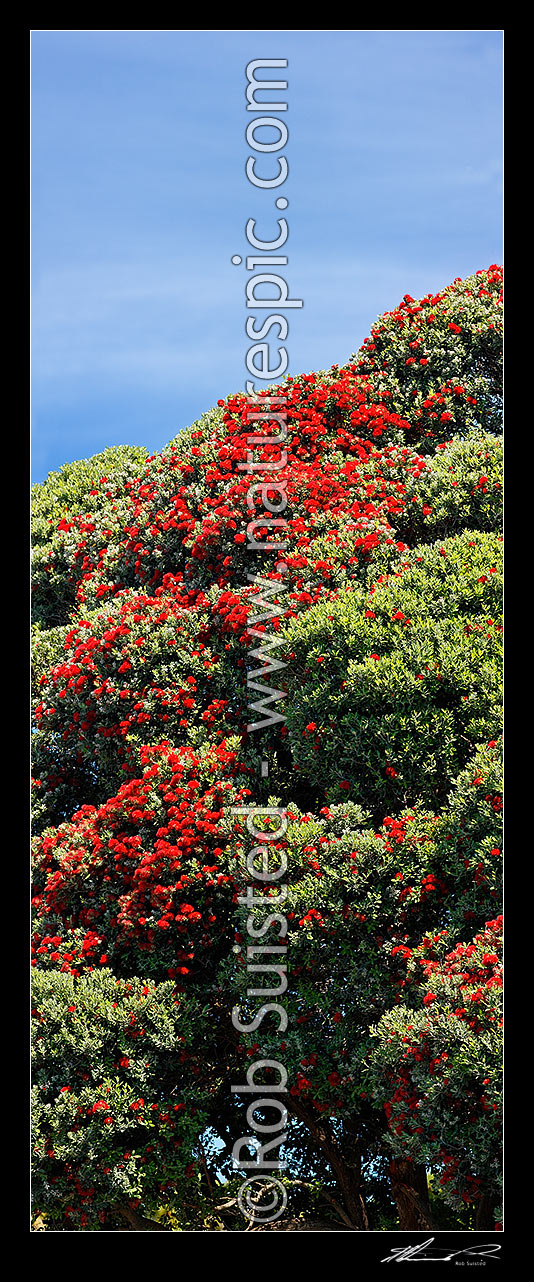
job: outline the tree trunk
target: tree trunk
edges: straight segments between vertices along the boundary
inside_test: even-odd
[[[344,1204],[349,1218],[356,1231],[369,1231],[369,1225],[361,1183],[361,1174],[359,1164],[357,1169],[353,1166],[348,1166],[344,1160],[335,1154],[329,1154],[325,1148],[336,1179],[336,1183],[342,1195]]]
[[[288,1103],[288,1107],[307,1127],[329,1164],[334,1175],[342,1204],[346,1214],[348,1231],[369,1231],[369,1223],[363,1193],[363,1186],[361,1168],[361,1155],[356,1142],[350,1151],[350,1155],[342,1149],[332,1132],[326,1120],[319,1120],[314,1116],[297,1099],[291,1099]]]
[[[167,1232],[172,1231],[165,1226],[140,1214],[128,1205],[123,1203],[115,1207],[116,1212],[128,1221],[131,1230],[138,1231],[163,1231]]]
[[[499,1196],[491,1190],[483,1192],[478,1203],[476,1215],[476,1229],[482,1231],[495,1229],[495,1220],[494,1207],[499,1201]]]
[[[390,1163],[390,1174],[393,1197],[397,1207],[399,1218],[399,1226],[401,1230],[427,1230],[435,1227],[431,1219],[426,1172],[423,1166],[415,1164],[409,1159],[393,1159]]]

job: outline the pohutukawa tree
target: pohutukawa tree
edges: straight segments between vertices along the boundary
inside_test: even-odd
[[[34,496],[34,1077],[35,1226],[43,1230],[241,1231],[248,1226],[235,1201],[242,1177],[232,1168],[232,1145],[249,1131],[243,1097],[231,1090],[258,1056],[282,1060],[288,1071],[285,1185],[290,1219],[309,1229],[492,1228],[500,1221],[500,751],[501,269],[493,266],[418,302],[409,297],[381,318],[348,364],[286,380],[276,390],[287,399],[287,461],[275,476],[287,485],[285,572],[266,560],[260,569],[280,613],[250,632],[257,601],[245,526],[264,511],[260,486],[255,514],[246,505],[251,476],[241,469],[250,430],[244,394],[232,395],[155,455],[122,447],[64,467],[35,489]],[[234,1005],[249,1028],[260,1001],[247,995],[243,861],[248,838],[237,806],[250,800],[286,808],[289,827],[272,845],[287,857],[285,914],[288,926],[287,1030],[272,1011],[254,1031],[238,1032],[230,1019]],[[249,657],[265,628],[278,642],[280,717],[263,737],[246,733],[250,714],[247,669],[269,660]],[[281,458],[267,431],[256,457],[265,463]],[[264,941],[279,944],[283,929],[275,911]]]

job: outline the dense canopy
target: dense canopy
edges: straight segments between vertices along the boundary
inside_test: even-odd
[[[45,1230],[244,1231],[231,1148],[248,1130],[246,1100],[231,1091],[254,1058],[282,1059],[288,1074],[284,1183],[290,1222],[346,1230],[428,1227],[492,1228],[499,1223],[500,1152],[501,838],[501,269],[494,265],[417,302],[410,297],[378,320],[359,352],[345,365],[288,379],[268,394],[285,397],[288,439],[275,482],[287,492],[284,562],[250,553],[245,530],[276,497],[268,464],[280,459],[280,446],[264,440],[255,453],[266,468],[250,502],[247,401],[241,392],[222,401],[157,454],[119,446],[53,473],[33,494],[34,716],[34,914],[33,959],[35,1228]],[[288,830],[272,844],[287,860],[287,1030],[273,1010],[256,1030],[237,1032],[230,1015],[237,1004],[247,1028],[261,1001],[248,995],[242,944],[248,924],[245,815],[231,810],[250,801],[285,809]],[[278,714],[261,734],[247,734],[252,696],[246,680],[253,668],[276,686]],[[275,907],[265,939],[275,947],[286,937]]]

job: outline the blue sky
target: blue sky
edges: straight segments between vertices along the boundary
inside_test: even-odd
[[[259,235],[273,237],[274,197],[283,194],[289,201],[286,277],[291,297],[304,299],[304,307],[289,314],[290,374],[343,363],[361,343],[379,312],[394,307],[406,292],[417,297],[501,259],[501,32],[493,31],[186,31],[35,31],[32,36],[32,255],[33,297],[32,460],[35,481],[64,463],[124,442],[158,449],[220,398],[243,387],[245,378],[245,268],[231,265],[231,256],[248,252],[243,229],[248,218],[257,218]],[[287,110],[289,178],[277,193],[257,192],[246,179],[245,67],[252,58],[288,58]]]

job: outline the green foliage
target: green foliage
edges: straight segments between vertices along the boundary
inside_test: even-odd
[[[141,471],[148,452],[141,447],[118,446],[111,447],[88,459],[65,464],[56,472],[50,473],[46,481],[33,487],[31,499],[32,515],[32,586],[35,622],[46,628],[67,623],[75,601],[75,580],[73,575],[77,542],[76,533],[66,540],[62,535],[65,526],[78,531],[84,524],[96,530],[103,517],[119,522],[125,507],[124,500],[126,487]]]
[[[33,1116],[34,1194],[37,1204],[47,1208],[48,1228],[68,1221],[69,1230],[121,1225],[120,1207],[142,1205],[155,1212],[163,1200],[194,1222],[198,1215],[199,1187],[194,1153],[207,1102],[194,1084],[195,1048],[204,1025],[204,1014],[195,1001],[179,999],[171,982],[156,985],[137,977],[121,982],[108,969],[79,978],[55,972],[35,974],[33,1006]]]
[[[454,1209],[472,1201],[482,1186],[493,1194],[498,1217],[502,1126],[500,1092],[501,965],[501,917],[485,927],[468,946],[460,943],[449,953],[447,934],[427,939],[410,956],[407,964],[412,980],[412,999],[409,1006],[401,1006],[384,1014],[374,1033],[378,1044],[370,1058],[372,1090],[387,1109],[390,1125],[390,1142],[395,1152],[440,1171],[439,1183],[445,1199]],[[422,1009],[416,1009],[418,993]]]
[[[456,437],[427,460],[427,466],[407,488],[406,518],[399,520],[397,528],[401,537],[411,544],[445,538],[465,530],[482,530],[490,532],[499,529],[502,519],[502,438],[473,429],[465,438]]]
[[[470,531],[443,543],[416,547],[392,576],[382,576],[365,592],[355,589],[311,607],[288,626],[286,635],[291,657],[288,682],[287,717],[295,766],[316,786],[324,785],[328,799],[339,800],[340,790],[378,814],[420,800],[438,808],[478,742],[498,735],[500,722],[500,570],[499,537]]]

